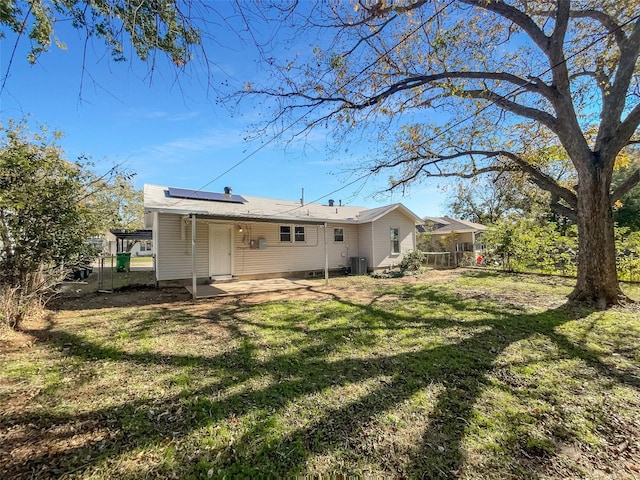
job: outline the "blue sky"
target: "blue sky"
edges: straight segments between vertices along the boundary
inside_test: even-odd
[[[89,48],[83,71],[82,49],[83,40],[75,30],[59,24],[56,35],[67,45],[66,51],[53,47],[32,66],[25,60],[28,42],[20,41],[0,103],[0,118],[3,123],[9,118],[18,119],[28,116],[31,125],[43,124],[66,134],[59,142],[70,160],[84,154],[92,157],[99,170],[123,162],[127,169],[136,172],[135,185],[139,188],[146,183],[188,188],[221,191],[225,185],[232,186],[234,193],[298,201],[303,188],[306,201],[332,198],[349,204],[373,207],[400,201],[420,216],[444,215],[444,194],[435,184],[419,185],[402,195],[374,197],[375,193],[384,189],[386,177],[346,186],[354,177],[344,172],[345,162],[352,160],[351,155],[365,155],[376,150],[377,145],[361,144],[348,155],[332,153],[327,147],[330,140],[316,133],[300,143],[285,146],[276,141],[264,146],[259,142],[248,143],[243,139],[260,108],[259,104],[244,107],[242,111],[232,113],[215,102],[216,93],[207,88],[204,75],[186,74],[176,79],[174,72],[159,65],[150,79],[148,65],[136,60],[129,63],[112,61],[99,41]],[[216,81],[226,81],[228,76],[243,81],[259,79],[262,74],[249,47],[238,44],[235,32],[218,32],[220,43],[207,49],[208,59],[223,71],[214,72]],[[3,77],[6,72],[15,38],[8,36],[0,42],[0,63]],[[228,173],[222,174],[242,160],[241,164]],[[263,137],[262,142],[270,142],[270,137]]]

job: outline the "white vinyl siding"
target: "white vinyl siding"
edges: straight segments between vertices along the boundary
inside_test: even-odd
[[[196,225],[196,262],[197,278],[209,277],[209,224],[214,223],[233,225],[233,274],[239,277],[266,274],[287,274],[312,270],[323,271],[325,262],[325,231],[322,225],[304,225],[304,242],[281,242],[281,223],[216,222],[199,218]],[[395,209],[376,221],[360,225],[342,224],[329,224],[326,233],[329,269],[338,269],[350,265],[350,258],[355,256],[366,257],[369,268],[383,268],[399,264],[403,254],[415,248],[414,221]],[[189,219],[182,227],[182,215],[157,214],[153,227],[154,241],[157,257],[157,277],[158,281],[191,279],[191,225]],[[390,227],[397,227],[399,231],[400,255],[390,254]],[[343,242],[335,241],[335,229],[343,229]],[[295,241],[296,232],[295,225],[291,225],[290,233]],[[266,248],[258,248],[261,244]]]
[[[399,264],[404,254],[415,249],[415,222],[396,209],[379,219],[373,222],[371,230],[375,248],[373,258],[368,261],[369,266],[373,268],[387,268]],[[391,227],[398,228],[399,236],[399,254],[391,254],[390,235]]]
[[[157,270],[156,275],[158,281],[168,280],[187,279],[192,278],[191,235],[191,224],[189,219],[184,226],[184,240],[183,236],[182,217],[178,215],[164,214],[158,214],[156,227],[157,231],[156,252],[157,257],[156,266]],[[209,277],[209,241],[208,224],[197,220],[196,225],[196,270],[198,278]]]
[[[324,270],[325,253],[324,236],[324,227],[317,225],[305,225],[305,242],[280,242],[280,225],[269,223],[242,223],[243,233],[235,235],[234,275],[238,276],[281,273],[286,274],[294,272],[313,270]],[[333,225],[329,225],[327,236],[327,247],[330,269],[336,269],[349,265],[349,256],[358,256],[357,236],[357,226],[345,226],[345,235],[350,241],[336,244],[332,240]],[[264,239],[266,245],[264,249],[255,248],[260,238]]]
[[[372,266],[373,250],[372,223],[366,223],[358,226],[359,239],[358,243],[358,247],[359,253],[356,255],[358,256],[367,258],[367,263],[370,268]]]

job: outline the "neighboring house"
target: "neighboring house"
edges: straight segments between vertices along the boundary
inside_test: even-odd
[[[113,251],[115,255],[116,243],[116,237],[110,231],[105,233],[91,238],[87,241],[93,245],[98,253],[102,255],[110,254]]]
[[[151,230],[137,230],[128,232],[117,230],[116,229],[99,236],[90,238],[88,242],[96,247],[97,251],[103,255],[115,255],[119,252],[129,252],[133,256],[149,256],[153,255],[153,247],[152,234]]]
[[[212,279],[237,278],[241,279],[298,276],[320,273],[328,276],[328,271],[354,267],[355,271],[384,269],[398,264],[405,253],[415,249],[415,226],[423,220],[400,203],[372,209],[336,204],[331,199],[326,205],[234,195],[228,186],[223,193],[197,191],[151,185],[144,185],[145,226],[152,229],[156,256],[156,277],[160,284],[184,284],[188,280],[202,284]]]
[[[422,233],[429,233],[431,245],[434,251],[463,252],[479,252],[484,250],[481,239],[482,232],[486,231],[487,227],[483,225],[463,220],[456,219],[449,217],[424,217],[422,224],[417,227],[418,231]]]

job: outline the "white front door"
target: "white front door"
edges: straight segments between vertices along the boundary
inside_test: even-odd
[[[232,228],[228,225],[217,225],[211,224],[209,228],[209,272],[211,277],[222,276],[228,276],[232,275]]]

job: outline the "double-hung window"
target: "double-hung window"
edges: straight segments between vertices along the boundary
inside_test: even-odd
[[[287,243],[296,242],[303,243],[306,241],[305,228],[304,226],[299,226],[281,225],[279,228],[279,234],[280,242]]]
[[[291,226],[286,225],[282,225],[281,227],[280,225],[280,230],[279,234],[280,236],[280,242],[291,242]]]
[[[391,250],[391,254],[399,254],[400,252],[399,227],[391,227],[390,230],[390,238]]]
[[[344,229],[342,228],[334,228],[334,242],[344,242]]]

